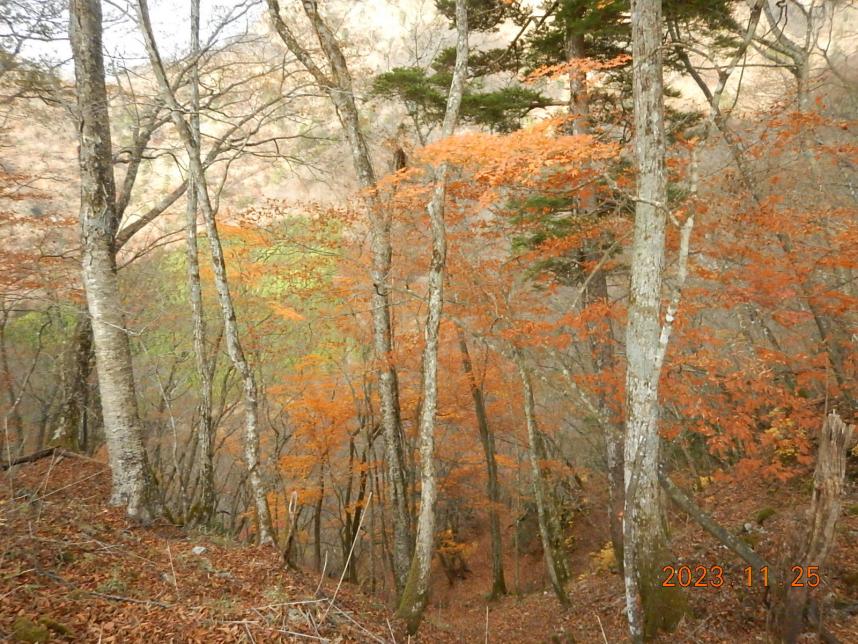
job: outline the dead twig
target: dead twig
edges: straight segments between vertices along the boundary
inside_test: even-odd
[[[169,559],[169,562],[172,574],[172,578],[173,584],[176,592],[177,598],[179,595],[179,591],[178,587],[176,571],[174,567],[173,560],[171,553],[171,549],[169,544],[167,544],[167,551]]]
[[[597,619],[600,629],[604,643],[604,644],[608,644],[608,641],[600,618],[598,614],[599,613],[594,613]]]
[[[170,608],[175,605],[154,600],[144,599],[140,599],[124,596],[103,593],[92,591],[85,591],[85,594],[110,600],[160,607],[161,608]]]

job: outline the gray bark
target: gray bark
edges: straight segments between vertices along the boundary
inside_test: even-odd
[[[632,0],[631,9],[635,127],[635,150],[638,170],[634,244],[633,244],[626,347],[628,364],[626,381],[627,417],[624,453],[625,465],[624,481],[625,489],[623,524],[624,576],[629,627],[632,641],[641,642],[659,630],[674,628],[682,613],[681,598],[671,596],[670,590],[661,586],[659,575],[669,556],[661,509],[657,474],[660,454],[658,384],[663,353],[661,349],[660,304],[664,261],[667,205],[661,36],[662,32],[661,0]]]
[[[209,243],[216,290],[224,323],[224,332],[228,354],[243,383],[243,397],[245,421],[244,446],[244,457],[252,497],[256,513],[258,542],[262,544],[273,543],[270,514],[259,464],[258,394],[254,374],[246,358],[241,344],[235,310],[228,283],[225,262],[201,157],[200,146],[183,114],[183,109],[178,103],[169,83],[152,32],[146,0],[139,0],[137,4],[138,16],[146,47],[163,99],[170,109],[173,123],[189,157],[189,176],[196,189],[200,209],[204,219]]]
[[[196,430],[199,447],[198,477],[199,495],[191,520],[208,525],[214,517],[216,500],[214,485],[212,403],[212,371],[206,348],[206,328],[203,305],[199,261],[197,231],[198,197],[196,182],[190,177],[186,213],[186,250],[189,296],[191,307],[193,330],[193,344],[197,371],[200,381],[199,419]],[[189,125],[198,151],[200,147],[199,92],[199,71],[197,58],[199,47],[200,0],[191,0],[191,55],[195,60],[189,72],[191,99]]]
[[[125,506],[128,516],[143,521],[149,520],[156,509],[138,412],[132,369],[130,347],[117,283],[114,246],[118,220],[115,209],[115,188],[102,48],[101,6],[99,0],[73,0],[70,5],[70,37],[75,64],[79,130],[79,154],[81,181],[81,226],[83,246],[83,279],[92,327],[105,433],[113,481],[111,503]]]
[[[436,173],[434,190],[427,208],[432,236],[432,251],[428,279],[428,308],[424,336],[422,402],[419,425],[421,501],[417,524],[414,553],[397,614],[406,621],[408,632],[413,634],[418,628],[428,600],[431,567],[435,540],[435,504],[437,492],[434,449],[435,418],[437,407],[438,350],[443,302],[443,286],[447,247],[444,217],[445,206],[447,166],[444,162]],[[441,133],[441,137],[450,137],[455,130],[467,75],[468,55],[468,26],[466,0],[456,0],[457,43],[455,63]]]
[[[389,276],[391,268],[390,214],[382,207],[376,196],[376,175],[361,125],[352,87],[352,81],[345,58],[335,37],[318,12],[316,2],[304,2],[303,7],[331,69],[331,77],[321,70],[294,36],[280,15],[278,0],[267,0],[269,15],[276,30],[286,46],[313,77],[320,89],[327,92],[348,140],[353,163],[360,187],[364,190],[364,197],[370,221],[372,263],[371,267],[372,291],[371,300],[374,350],[381,408],[381,422],[384,436],[385,454],[393,508],[393,568],[398,594],[403,591],[411,560],[411,515],[408,502],[397,375],[391,359],[393,344],[391,317]]]

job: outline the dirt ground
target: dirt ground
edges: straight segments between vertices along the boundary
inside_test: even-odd
[[[0,498],[0,634],[9,641],[177,642],[267,642],[272,641],[409,642],[386,605],[345,583],[331,602],[338,581],[284,568],[276,550],[247,546],[165,524],[144,527],[128,524],[120,510],[106,506],[110,482],[109,469],[96,460],[56,455],[3,473]],[[574,519],[570,608],[563,609],[548,589],[539,550],[513,557],[511,546],[505,561],[506,581],[512,594],[492,603],[485,598],[490,582],[488,539],[478,533],[464,548],[470,574],[450,584],[440,570],[436,571],[431,604],[419,635],[410,642],[541,642],[610,643],[626,641],[622,580],[599,553],[607,540],[602,502],[595,492]],[[744,564],[682,514],[671,511],[672,543],[677,565],[721,566],[726,583],[720,588],[686,589],[690,610],[675,633],[662,636],[658,642],[766,642],[767,596],[762,586],[746,587]],[[774,485],[759,481],[711,483],[696,499],[724,526],[741,535],[770,561],[777,561],[784,537],[800,529],[797,519],[810,498],[805,481]],[[822,600],[825,627],[845,644],[858,643],[858,486],[851,482],[836,543],[815,593]],[[504,537],[511,544],[510,526]],[[804,641],[818,641],[811,633]]]

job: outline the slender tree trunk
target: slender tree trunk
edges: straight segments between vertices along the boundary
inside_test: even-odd
[[[286,46],[313,77],[320,88],[327,92],[348,140],[359,185],[365,192],[365,201],[370,220],[372,293],[371,300],[374,350],[381,408],[381,416],[393,514],[393,547],[394,577],[399,594],[404,587],[411,561],[411,515],[408,504],[397,374],[392,360],[393,342],[391,319],[389,275],[391,268],[390,214],[381,207],[375,195],[376,175],[361,125],[352,87],[352,81],[345,58],[334,35],[317,11],[317,2],[303,2],[303,9],[311,24],[331,70],[331,78],[317,66],[308,52],[300,44],[281,17],[278,0],[267,0],[269,15],[276,30]]]
[[[532,486],[537,507],[538,522],[546,566],[553,589],[561,605],[566,606],[570,604],[565,588],[567,579],[565,558],[562,550],[558,547],[561,541],[560,528],[554,503],[546,489],[541,469],[541,461],[545,460],[544,448],[537,424],[533,391],[530,375],[519,348],[514,348],[513,355],[522,384],[525,416],[528,438],[528,454],[531,471]]]
[[[193,344],[197,371],[200,381],[199,418],[197,428],[199,452],[198,473],[199,499],[196,503],[193,521],[203,524],[210,524],[214,517],[216,506],[214,483],[212,419],[212,375],[206,347],[206,331],[200,274],[197,229],[198,201],[198,188],[194,179],[189,179],[186,214],[186,250],[189,296],[191,307],[193,330]],[[191,132],[198,150],[200,145],[199,96],[199,70],[196,61],[190,68],[191,110],[189,121]],[[191,56],[196,56],[199,50],[200,0],[191,0]]]
[[[138,15],[148,55],[163,98],[170,109],[173,122],[189,158],[189,177],[196,187],[199,205],[204,218],[209,243],[216,290],[222,313],[228,354],[242,380],[245,423],[244,448],[244,458],[256,513],[259,544],[269,544],[274,542],[266,493],[259,466],[258,394],[255,377],[242,348],[233,300],[229,288],[224,258],[201,158],[199,143],[194,137],[190,126],[183,116],[184,111],[177,101],[169,83],[154,40],[146,0],[139,0],[137,4]]]
[[[608,513],[612,548],[621,573],[623,572],[623,535],[622,520],[624,504],[624,463],[623,450],[624,438],[622,428],[609,421],[610,413],[605,396],[599,394],[597,402],[601,428],[604,434],[608,484]],[[611,342],[613,338],[601,345],[591,336],[590,347],[594,368],[597,373],[613,368],[615,358]],[[607,276],[603,269],[598,268],[586,290],[585,295],[587,304],[600,303],[607,304],[608,300]],[[597,261],[601,254],[601,249],[597,246],[585,250],[585,258],[588,262]]]
[[[434,192],[427,207],[432,235],[432,254],[428,278],[428,310],[424,336],[422,406],[419,427],[421,498],[413,557],[397,614],[406,621],[407,629],[411,635],[416,632],[428,601],[431,568],[435,539],[435,504],[437,492],[434,451],[435,418],[437,406],[437,391],[438,351],[443,303],[443,286],[447,247],[444,217],[445,207],[447,164],[443,163],[436,175]],[[468,60],[468,24],[466,0],[456,0],[457,43],[455,64],[443,122],[441,136],[448,137],[452,135],[456,127],[466,79]]]
[[[463,367],[474,403],[480,437],[486,461],[487,479],[487,494],[489,501],[489,519],[492,551],[491,555],[492,565],[492,586],[489,599],[495,599],[507,593],[503,567],[503,554],[500,521],[498,510],[500,506],[500,490],[495,452],[494,435],[489,426],[482,388],[478,384],[474,373],[464,331],[457,323],[456,327]]]
[[[631,15],[633,42],[633,81],[636,131],[635,144],[638,172],[637,196],[626,346],[628,364],[626,381],[627,417],[624,457],[625,461],[625,506],[623,518],[624,574],[630,634],[633,642],[641,642],[661,629],[673,629],[683,613],[682,599],[660,584],[660,570],[670,559],[661,508],[657,473],[660,454],[658,386],[660,371],[660,306],[664,259],[667,205],[661,36],[661,0],[632,0]]]
[[[130,348],[117,282],[114,245],[118,222],[115,211],[115,187],[112,166],[112,152],[102,49],[101,7],[99,0],[72,0],[70,7],[70,37],[75,63],[80,142],[79,153],[81,180],[81,225],[83,245],[83,279],[91,321],[106,439],[113,480],[111,503],[125,506],[129,517],[145,521],[153,516],[155,509],[153,486],[148,467],[134,385]]]

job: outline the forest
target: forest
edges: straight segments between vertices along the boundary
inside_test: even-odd
[[[858,643],[858,1],[837,0],[0,0],[0,639],[12,642],[259,642]]]

